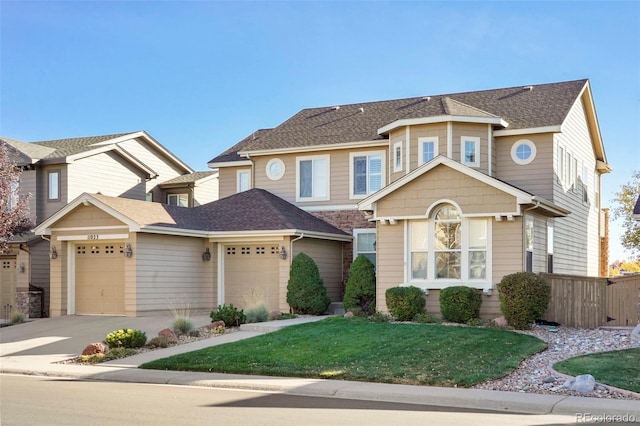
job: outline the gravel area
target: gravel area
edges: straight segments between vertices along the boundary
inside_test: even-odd
[[[593,397],[615,399],[640,399],[640,395],[629,392],[620,392],[597,383],[594,391],[590,393],[580,393],[563,388],[563,384],[570,377],[561,374],[552,369],[552,365],[560,361],[580,355],[609,351],[640,347],[640,341],[631,341],[630,336],[631,329],[583,329],[564,327],[558,327],[556,332],[549,331],[550,327],[542,326],[536,326],[531,330],[521,332],[540,338],[548,344],[547,349],[523,361],[516,371],[500,379],[482,383],[472,388],[505,391],[574,396]]]

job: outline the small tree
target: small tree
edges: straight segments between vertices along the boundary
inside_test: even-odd
[[[290,276],[287,288],[287,302],[295,314],[301,314],[320,315],[325,312],[330,303],[323,281],[320,276],[318,268],[313,259],[304,253],[300,253],[294,257],[290,270]]]
[[[635,171],[632,175],[632,180],[620,187],[620,191],[615,193],[615,198],[612,200],[618,204],[612,208],[612,215],[613,219],[623,219],[624,234],[621,238],[621,243],[624,248],[629,250],[636,258],[640,259],[640,223],[633,218],[633,210],[640,194],[640,171]]]
[[[347,311],[358,308],[367,315],[372,315],[376,309],[376,279],[375,268],[369,259],[360,254],[354,261],[350,268],[343,301],[344,307]]]
[[[24,195],[20,194],[19,185],[19,180],[21,172],[20,168],[16,165],[16,152],[4,142],[0,142],[0,252],[4,252],[8,248],[8,244],[14,235],[29,231],[34,226],[29,216],[29,209],[28,202],[30,194]]]

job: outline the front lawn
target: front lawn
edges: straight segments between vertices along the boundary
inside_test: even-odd
[[[242,341],[212,347],[143,364],[140,368],[155,369],[319,378],[406,384],[468,387],[478,383],[504,376],[514,370],[522,360],[546,348],[546,344],[535,337],[499,329],[429,324],[389,323],[373,323],[365,319],[331,318],[318,322],[288,327],[282,330]]]
[[[557,371],[574,376],[585,374],[591,374],[597,382],[607,384],[619,388],[629,390],[635,392],[640,392],[640,348],[629,349],[584,355],[568,359],[555,364],[554,367]]]

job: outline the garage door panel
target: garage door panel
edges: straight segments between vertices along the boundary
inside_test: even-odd
[[[224,276],[225,280],[225,303],[246,309],[249,304],[264,301],[269,310],[276,310],[279,305],[279,268],[278,243],[273,243],[260,244],[227,246],[225,252]]]
[[[124,308],[124,257],[121,243],[103,243],[99,244],[76,244],[75,281],[76,313],[81,314],[104,314],[121,315],[125,313]]]

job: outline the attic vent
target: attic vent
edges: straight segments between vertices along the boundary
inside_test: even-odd
[[[424,96],[426,97],[421,98],[426,101],[430,101],[431,97],[429,96]]]
[[[531,91],[533,90],[533,86],[529,85],[531,86],[526,86],[522,89],[526,91]]]
[[[364,113],[364,108],[362,107],[360,107],[359,110],[361,113]]]
[[[340,108],[340,106],[335,106],[331,108],[334,110],[339,110]]]

